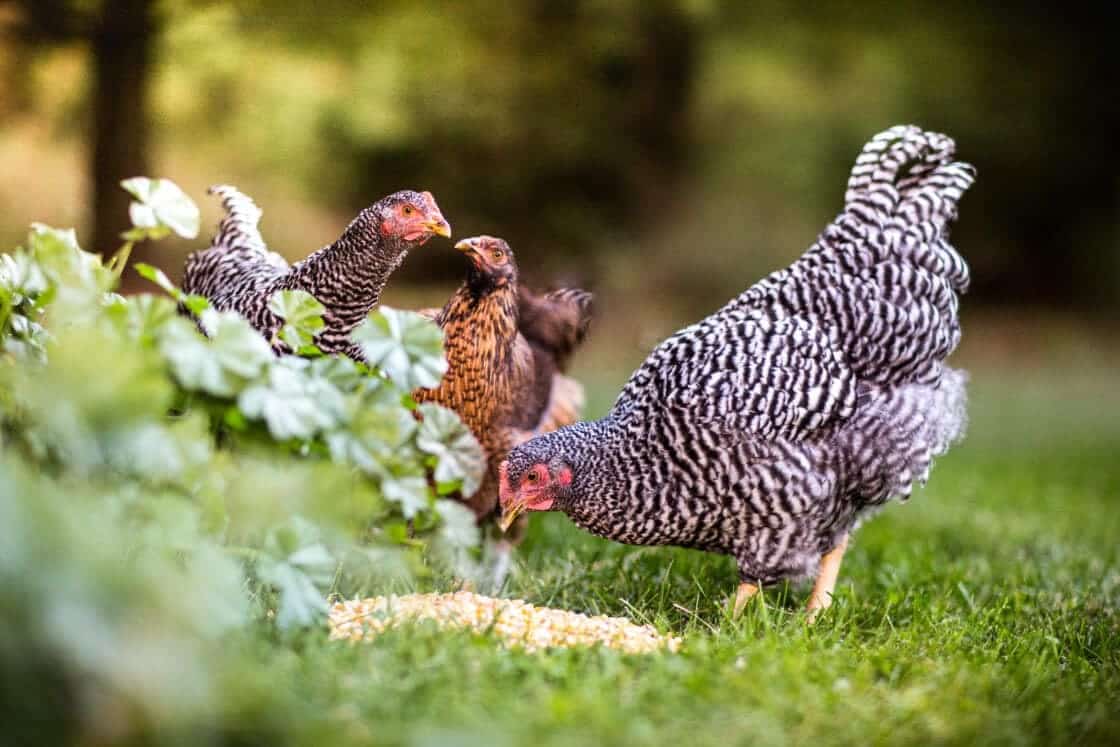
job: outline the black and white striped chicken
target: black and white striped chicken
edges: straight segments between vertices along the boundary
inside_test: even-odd
[[[974,180],[974,168],[954,159],[954,141],[943,135],[900,125],[875,136],[863,149],[851,173],[843,211],[797,262],[759,282],[712,315],[663,341],[633,375],[606,417],[540,436],[513,450],[500,470],[503,525],[525,510],[561,510],[585,530],[629,544],[685,546],[730,555],[737,561],[741,581],[735,607],[738,612],[760,586],[787,578],[818,577],[808,604],[811,617],[829,605],[849,533],[873,510],[927,478],[932,460],[963,434],[966,416],[965,374],[943,362],[959,342],[958,299],[970,280],[966,263],[948,241],[948,224],[955,219],[958,201]]]
[[[343,353],[359,360],[363,359],[358,348],[348,336],[378,303],[388,278],[410,251],[435,235],[450,237],[450,228],[430,193],[404,190],[385,197],[359,213],[336,241],[291,266],[279,255],[268,249],[257,227],[262,213],[251,199],[231,186],[216,186],[209,191],[221,197],[226,213],[209,248],[188,256],[182,286],[185,292],[206,297],[215,309],[238,311],[277,348],[277,352],[287,352],[285,344],[273,339],[283,321],[268,308],[270,298],[280,290],[304,290],[325,306],[324,325],[315,342],[326,353]]]

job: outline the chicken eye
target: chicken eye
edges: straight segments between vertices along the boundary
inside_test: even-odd
[[[526,478],[529,483],[537,483],[539,479],[539,473],[536,471],[532,471],[527,474]]]
[[[504,256],[504,252],[500,249],[492,250],[491,255],[492,259],[497,260],[501,260]]]
[[[410,205],[405,205],[402,211],[405,216],[411,216],[415,212],[414,208]]]

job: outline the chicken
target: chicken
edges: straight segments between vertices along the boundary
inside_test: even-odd
[[[388,195],[361,212],[335,242],[291,266],[279,255],[268,250],[258,229],[261,212],[251,199],[231,186],[216,186],[209,191],[220,196],[227,212],[209,248],[188,256],[183,282],[183,291],[207,297],[214,309],[238,311],[271,342],[283,321],[268,309],[269,299],[279,290],[299,290],[308,292],[325,306],[324,327],[315,340],[319,348],[327,353],[343,353],[362,361],[360,351],[349,335],[377,304],[389,275],[401,264],[409,250],[426,242],[433,235],[450,237],[450,227],[429,192],[403,191]],[[283,342],[275,342],[278,352],[287,352]]]
[[[859,155],[849,181],[844,210],[795,264],[764,279],[704,320],[683,329],[659,345],[632,376],[607,416],[535,438],[514,449],[499,470],[503,527],[525,511],[559,510],[593,534],[630,544],[684,546],[733,556],[741,580],[734,607],[737,614],[760,586],[789,578],[817,576],[808,604],[810,619],[830,604],[842,556],[855,527],[892,497],[908,498],[913,484],[927,480],[932,460],[962,436],[965,423],[965,374],[944,364],[959,342],[958,299],[970,279],[965,261],[948,242],[948,225],[976,173],[970,165],[954,160],[955,142],[943,135],[899,125],[874,137]]]
[[[536,354],[547,354],[546,364],[555,371],[551,378],[551,393],[549,405],[535,429],[540,432],[548,432],[579,421],[584,402],[584,390],[578,382],[562,374],[574,349],[584,340],[591,318],[592,294],[581,289],[559,289],[540,294],[518,284],[517,289],[518,330]],[[417,312],[429,320],[439,323],[442,308],[423,308]]]
[[[498,495],[497,467],[511,447],[540,432],[576,422],[582,409],[583,391],[579,384],[561,373],[575,347],[583,340],[590,319],[590,293],[566,288],[538,296],[519,287],[516,258],[506,242],[486,235],[457,242],[456,247],[469,259],[466,279],[434,318],[444,331],[448,369],[438,388],[417,390],[413,395],[418,402],[434,402],[455,410],[476,436],[488,457],[487,469],[479,490],[464,500],[481,522],[494,516]],[[520,538],[514,535],[500,546],[495,576],[504,576],[509,547]]]
[[[566,371],[570,357],[586,336],[592,313],[592,294],[581,289],[562,288],[539,295],[519,285],[518,307],[519,331],[533,351],[539,366],[538,371],[552,373],[544,380],[551,383],[549,400],[534,428],[535,433],[546,433],[574,423],[580,419],[584,403],[584,392],[580,383],[560,372]],[[530,425],[535,420],[530,416]]]

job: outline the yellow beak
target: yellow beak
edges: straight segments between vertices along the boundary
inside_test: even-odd
[[[451,229],[449,224],[443,217],[425,222],[424,227],[433,232],[435,234],[447,238],[451,238]]]
[[[455,249],[461,252],[468,252],[474,250],[475,248],[473,239],[464,239],[457,242],[454,246]]]
[[[498,523],[499,527],[503,532],[507,532],[519,515],[524,512],[526,506],[522,503],[514,503],[507,507],[503,507],[502,513]]]

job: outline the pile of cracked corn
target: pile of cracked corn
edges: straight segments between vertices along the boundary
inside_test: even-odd
[[[432,620],[441,628],[491,632],[507,644],[531,652],[547,648],[601,645],[627,653],[651,653],[664,649],[674,652],[682,645],[680,637],[661,635],[650,625],[636,625],[625,618],[587,615],[565,610],[534,606],[523,601],[492,598],[465,591],[452,593],[379,596],[362,600],[343,601],[334,604],[329,613],[330,637],[336,640],[369,640],[386,630],[406,622]]]

